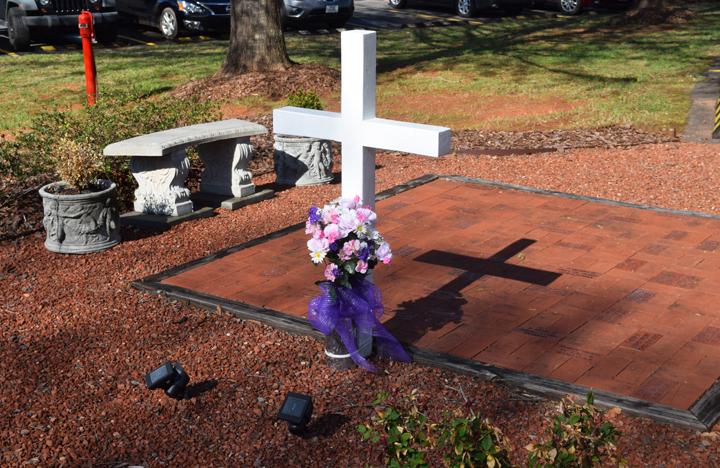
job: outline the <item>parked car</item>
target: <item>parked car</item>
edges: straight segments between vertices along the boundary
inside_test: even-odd
[[[554,6],[560,9],[564,14],[573,15],[579,14],[585,8],[595,5],[608,8],[615,8],[620,9],[630,7],[633,3],[634,0],[540,0],[535,3]]]
[[[231,5],[229,0],[117,0],[117,9],[120,14],[131,19],[140,24],[158,29],[166,39],[175,39],[181,31],[198,32],[230,30],[230,13]]]
[[[485,10],[500,10],[508,14],[513,15],[520,13],[524,7],[531,6],[532,0],[438,0],[439,2],[453,7],[459,16],[467,18],[475,16],[479,12]],[[388,4],[393,8],[397,9],[406,7],[408,0],[388,0]]]
[[[181,32],[226,31],[230,29],[230,16],[231,4],[230,0],[117,0],[117,10],[124,16],[132,18],[137,23],[158,29],[166,39],[175,39]],[[333,27],[343,26],[352,15],[354,10],[354,0],[284,0],[281,9],[283,24],[288,25],[321,21]]]
[[[354,0],[284,0],[282,7],[281,6],[284,25],[294,25],[312,23],[324,23],[328,25],[332,28],[343,27],[352,16],[354,12]]]
[[[38,35],[51,33],[56,34],[66,32],[78,33],[78,15],[84,8],[92,12],[96,39],[100,42],[112,42],[116,36],[117,13],[114,0],[0,0],[0,23],[6,23],[9,42],[15,50],[26,50],[30,46],[32,38]]]

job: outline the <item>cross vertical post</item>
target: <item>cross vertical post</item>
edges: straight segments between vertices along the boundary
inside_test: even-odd
[[[375,118],[376,94],[376,35],[368,31],[349,31],[341,36],[341,106],[343,117],[360,126],[363,120]],[[364,204],[375,207],[375,149],[363,145],[362,136],[359,132],[351,132],[343,139],[342,184],[342,198],[351,198],[359,194]]]

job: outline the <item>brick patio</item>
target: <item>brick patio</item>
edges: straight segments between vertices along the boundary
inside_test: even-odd
[[[376,282],[384,292],[385,324],[401,341],[422,349],[432,351],[685,410],[691,407],[716,381],[720,373],[720,220],[661,212],[600,202],[448,180],[436,180],[378,202],[379,228],[392,245],[396,257],[391,265],[377,269]],[[309,299],[318,293],[314,281],[322,278],[322,270],[310,264],[302,229],[201,264],[164,279],[162,284],[270,309],[304,318]]]

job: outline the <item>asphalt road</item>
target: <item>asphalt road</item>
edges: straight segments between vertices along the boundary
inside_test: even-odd
[[[498,12],[487,12],[482,16],[469,20],[464,20],[456,15],[452,6],[452,0],[445,0],[446,4],[418,1],[412,2],[412,8],[397,10],[389,7],[386,0],[355,0],[356,9],[353,17],[347,24],[347,29],[393,29],[405,27],[447,26],[461,22],[479,23],[496,20],[501,17]],[[129,24],[120,26],[118,39],[111,47],[120,47],[138,45],[152,46],[165,41],[158,32]],[[22,53],[50,53],[65,50],[77,50],[81,44],[79,36],[75,34],[58,34],[53,37],[44,38],[42,42],[33,43],[30,51]],[[323,29],[324,25],[320,24],[308,28],[290,31],[289,34],[322,34],[337,33],[335,29]],[[0,23],[0,55],[15,55],[7,39],[6,31]],[[190,35],[179,38],[179,42],[192,42],[208,40],[226,39],[226,35]],[[530,15],[544,14],[540,11],[534,10],[526,12]]]

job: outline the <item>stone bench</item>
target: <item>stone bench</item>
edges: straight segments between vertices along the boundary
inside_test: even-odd
[[[186,151],[187,147],[197,145],[197,149],[204,166],[201,178],[200,191],[208,194],[244,197],[255,193],[252,175],[247,169],[253,151],[249,141],[250,136],[266,134],[268,129],[256,123],[235,119],[176,128],[135,137],[108,145],[102,153],[107,157],[131,157],[131,171],[138,184],[135,194],[134,210],[141,213],[170,216],[180,216],[193,212],[193,203],[190,198],[190,192],[185,185],[190,165]]]

